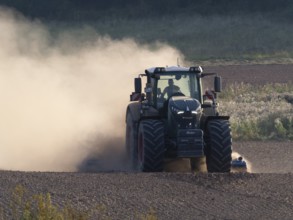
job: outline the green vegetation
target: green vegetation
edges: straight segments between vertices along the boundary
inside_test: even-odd
[[[25,220],[50,220],[48,219],[55,220],[67,220],[76,219],[83,220],[87,219],[94,214],[89,211],[77,210],[72,206],[68,205],[64,208],[59,208],[52,204],[51,197],[49,193],[45,194],[38,194],[29,196],[29,192],[22,186],[19,185],[13,190],[10,205],[10,210],[4,210],[1,212],[11,212],[12,218],[16,220],[20,219]],[[101,212],[105,209],[102,206],[97,208]]]
[[[289,0],[261,0],[257,1],[249,0],[245,1],[241,0],[209,0],[205,1],[193,0],[164,0],[160,1],[152,0],[127,0],[123,1],[115,0],[104,1],[60,0],[45,1],[29,0],[0,0],[0,4],[15,8],[31,19],[39,19],[48,25],[53,33],[57,33],[66,29],[72,29],[90,27],[101,36],[109,36],[114,39],[132,38],[141,43],[153,44],[157,42],[166,43],[179,49],[185,56],[187,60],[196,63],[218,60],[222,62],[234,61],[240,63],[244,61],[251,62],[292,62],[293,58],[293,27],[292,23],[293,17],[293,2]]]
[[[17,185],[13,190],[11,195],[11,199],[9,209],[7,210],[0,206],[0,219],[7,219],[8,214],[13,220],[76,220],[99,219],[112,219],[105,215],[106,207],[105,205],[96,205],[93,207],[87,207],[86,211],[75,208],[72,204],[68,204],[64,207],[60,207],[53,204],[50,193],[42,194],[32,194],[26,190],[23,186]],[[150,209],[146,214],[137,213],[135,217],[136,219],[145,220],[157,220],[158,218],[154,210]]]
[[[283,59],[293,58],[293,25],[268,20],[258,15],[246,17],[247,16],[211,16],[205,17],[197,15],[184,15],[186,14],[175,17],[164,17],[130,20],[110,20],[103,22],[99,22],[91,25],[100,35],[108,35],[115,39],[129,38],[133,38],[142,43],[146,43],[163,42],[175,47],[181,51],[190,62],[197,63],[204,61],[219,59],[227,61],[233,60],[236,61],[246,60],[250,61],[254,60]]]
[[[144,220],[158,220],[158,218],[155,211],[153,209],[149,209],[151,210],[147,213],[145,214],[139,214],[137,217],[137,219]]]
[[[293,140],[293,83],[291,82],[285,84],[269,84],[261,86],[254,86],[250,84],[234,84],[227,87],[220,96],[221,101],[220,110],[221,113],[227,115],[231,115],[231,126],[234,139],[239,140]]]

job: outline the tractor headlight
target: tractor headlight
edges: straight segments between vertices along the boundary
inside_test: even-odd
[[[173,113],[177,114],[181,115],[179,114],[184,114],[184,111],[177,108],[173,106],[172,105],[171,109]]]
[[[200,114],[201,110],[201,106],[197,106],[199,107],[195,110],[192,110],[191,113],[195,115],[196,115]]]
[[[180,115],[185,113],[185,112],[187,113],[191,111],[185,111],[177,108],[173,106],[172,105],[171,109],[173,113]],[[192,109],[191,114],[196,115],[200,114],[201,110],[201,106],[197,106],[199,107],[195,110],[193,110]]]

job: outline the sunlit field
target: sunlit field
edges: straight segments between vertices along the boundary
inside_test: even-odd
[[[233,84],[226,87],[224,91],[220,96],[221,99],[219,109],[222,115],[231,115],[231,119],[230,119],[234,140],[274,140],[272,139],[280,140],[293,140],[293,83],[290,82],[286,84],[270,84],[259,86],[248,84]]]

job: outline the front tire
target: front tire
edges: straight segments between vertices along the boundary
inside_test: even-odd
[[[164,126],[162,122],[158,120],[145,120],[140,123],[139,127],[138,138],[138,167],[140,171],[147,172],[163,172],[164,158],[165,149],[164,136]]]
[[[208,172],[222,172],[220,173],[230,172],[231,168],[232,154],[232,144],[231,131],[229,121],[225,120],[213,120],[208,122],[207,128],[206,143],[207,144],[206,151],[206,163]]]

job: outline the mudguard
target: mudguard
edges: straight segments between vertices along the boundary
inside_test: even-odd
[[[130,103],[127,108],[126,115],[126,123],[127,121],[127,115],[130,114],[132,119],[133,119],[134,122],[138,122],[140,119],[140,115],[141,103],[139,102],[133,102],[135,103]]]

